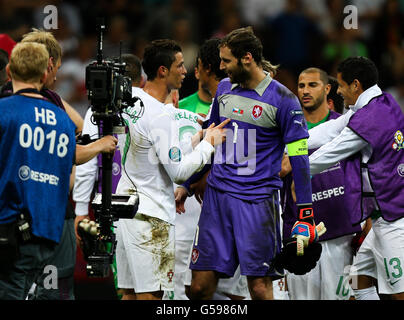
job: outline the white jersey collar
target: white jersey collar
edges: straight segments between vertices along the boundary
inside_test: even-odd
[[[358,98],[355,104],[348,107],[351,109],[355,112],[363,107],[369,103],[373,98],[378,96],[382,94],[382,91],[378,85],[377,84],[373,86],[364,91]]]

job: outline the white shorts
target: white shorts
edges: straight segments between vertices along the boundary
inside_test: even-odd
[[[240,267],[239,265],[234,274],[232,278],[219,279],[217,287],[216,292],[238,296],[243,297],[247,300],[251,300],[251,299],[248,287],[247,277],[240,274]]]
[[[282,278],[272,281],[273,292],[273,296],[274,300],[290,300],[288,294],[288,292],[286,286],[286,282],[285,277],[282,277]]]
[[[377,279],[378,285],[378,290],[380,294],[392,294],[404,292],[404,281],[403,277],[404,259],[404,217],[394,222],[387,222],[382,217],[376,220],[372,220],[372,228],[363,242],[355,258],[350,272],[352,279],[352,288],[356,288],[355,275],[366,275]]]
[[[349,299],[352,293],[349,283],[349,272],[353,257],[351,242],[354,235],[348,235],[334,239],[322,241],[322,251],[321,256],[315,268],[305,275],[296,275],[288,272],[286,276],[287,282],[287,286],[290,300],[345,300]]]
[[[248,287],[247,277],[240,274],[240,266],[236,270],[234,275],[230,278],[223,278],[219,279],[218,284],[215,292],[224,295],[228,294],[243,297],[247,300],[251,299]],[[183,281],[184,285],[189,286],[191,285],[192,277],[192,271],[189,267],[190,262],[192,254],[193,245],[193,241],[191,241],[191,245],[188,253],[187,262],[187,269],[184,274]]]
[[[136,293],[153,292],[164,290],[174,290],[174,251],[175,247],[174,240],[175,230],[174,226],[160,219],[137,213],[133,219],[120,219],[118,223],[117,232],[117,241],[116,256],[118,288],[133,288]]]
[[[190,253],[192,249],[193,245],[193,240],[176,240],[175,250],[175,263],[174,286],[174,300],[189,300],[185,293],[185,285],[189,286],[191,277],[192,277],[191,272],[189,268],[190,260]]]

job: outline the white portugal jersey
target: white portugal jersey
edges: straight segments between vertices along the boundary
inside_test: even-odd
[[[194,237],[201,210],[201,204],[196,200],[195,195],[187,198],[184,205],[185,207],[185,213],[180,214],[176,213],[175,234],[175,239],[183,241],[185,240],[192,241]],[[165,106],[174,114],[174,118],[178,125],[179,129],[179,137],[181,145],[181,149],[187,152],[192,148],[189,143],[193,135],[203,128],[198,122],[198,120],[205,121],[202,117],[195,113],[184,109],[177,109],[171,103]],[[174,183],[174,189],[178,186]]]
[[[163,104],[139,88],[133,88],[133,95],[140,97],[144,105],[143,111],[138,100],[134,107],[127,108],[123,117],[130,130],[125,136],[119,136],[119,145],[122,156],[122,175],[117,188],[117,194],[129,194],[136,189],[139,195],[139,204],[138,213],[158,218],[174,225],[176,212],[173,186],[173,182],[180,184],[187,180],[192,174],[200,170],[209,161],[214,149],[208,142],[202,141],[192,152],[185,154],[179,138],[180,132],[173,113]]]

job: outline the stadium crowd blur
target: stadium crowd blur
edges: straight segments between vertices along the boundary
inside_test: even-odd
[[[122,41],[122,53],[132,53],[141,58],[145,44],[156,38],[171,38],[179,42],[183,49],[188,75],[180,92],[180,98],[187,96],[198,88],[193,72],[198,46],[205,40],[212,37],[221,37],[236,28],[251,25],[264,44],[265,59],[281,66],[276,78],[296,93],[296,78],[300,71],[309,66],[319,67],[335,76],[335,68],[345,57],[359,55],[369,57],[376,63],[380,71],[380,86],[394,95],[400,104],[404,106],[404,0],[247,0],[101,0],[97,1],[41,0],[0,0],[0,33],[5,33],[18,42],[32,27],[44,28],[43,22],[48,13],[44,13],[44,6],[53,5],[57,8],[57,29],[52,30],[63,49],[63,60],[55,90],[84,116],[88,103],[85,88],[85,66],[96,57],[96,17],[106,16],[106,30],[104,48],[104,57],[118,56],[120,41]],[[348,29],[344,28],[344,19],[348,19],[349,12],[344,13],[344,7],[354,5],[358,13],[358,29]]]

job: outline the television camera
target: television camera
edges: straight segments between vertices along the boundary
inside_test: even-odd
[[[102,153],[102,193],[97,193],[92,203],[94,211],[96,222],[82,221],[78,227],[78,232],[83,241],[83,251],[87,264],[87,276],[92,277],[108,277],[115,253],[116,239],[112,223],[120,218],[133,218],[137,210],[139,199],[137,193],[130,195],[122,195],[112,194],[112,161],[113,155],[108,153]],[[98,40],[97,60],[89,64],[86,68],[86,75],[85,82],[94,121],[97,125],[101,136],[125,133],[122,113],[126,107],[132,107],[139,98],[132,96],[132,81],[125,73],[126,64],[122,62],[121,55],[115,59],[104,59],[102,50],[103,46],[103,34],[105,30],[105,25],[103,19],[99,19],[97,24]]]

